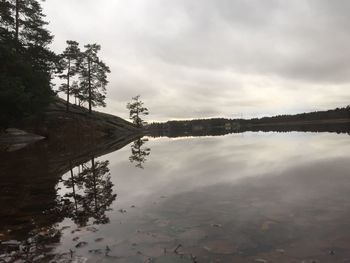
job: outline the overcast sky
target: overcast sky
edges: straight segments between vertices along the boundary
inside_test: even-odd
[[[47,19],[50,23],[49,28],[55,36],[52,48],[59,53],[63,51],[67,39],[78,41],[81,45],[97,42],[102,46],[101,57],[111,68],[107,90],[107,107],[102,110],[126,118],[128,114],[125,106],[132,96],[140,94],[150,112],[149,120],[183,119],[209,117],[251,117],[327,109],[350,104],[350,1],[346,0],[293,0],[118,0],[46,0],[43,5]]]

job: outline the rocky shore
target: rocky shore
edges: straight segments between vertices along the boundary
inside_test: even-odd
[[[38,140],[47,139],[58,144],[75,143],[81,144],[85,142],[93,143],[98,141],[102,138],[114,137],[123,137],[126,135],[131,135],[142,134],[142,130],[138,129],[135,125],[119,117],[112,115],[95,111],[90,114],[87,109],[71,104],[67,113],[66,108],[66,102],[58,97],[53,99],[46,111],[39,115],[29,117],[18,123],[12,128],[5,128],[0,134],[0,144],[3,148],[10,145],[14,148],[21,147],[34,142]]]

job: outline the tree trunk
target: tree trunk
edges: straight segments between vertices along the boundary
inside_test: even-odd
[[[89,113],[92,113],[92,97],[91,82],[91,65],[90,58],[88,58],[88,77],[89,93]]]
[[[139,114],[139,109],[137,106],[137,127],[140,127],[141,125],[140,121],[141,123],[140,119]]]
[[[67,113],[69,110],[69,102],[70,86],[70,66],[71,62],[69,57],[68,64],[67,80],[67,94],[66,109]]]
[[[139,112],[139,108],[138,99],[135,101],[137,101],[136,108],[137,124],[137,128],[138,126],[140,129],[141,124],[140,123]]]
[[[19,0],[16,0],[15,13],[15,34],[16,48],[16,52],[18,52],[19,44]]]
[[[71,163],[70,166],[71,180],[72,186],[73,196],[75,207],[76,213],[78,212],[78,208],[76,196],[75,185],[74,177]]]
[[[94,158],[91,159],[92,169],[93,180],[94,196],[95,208],[95,212],[99,211],[98,210],[97,193],[96,176],[96,170],[95,165]]]

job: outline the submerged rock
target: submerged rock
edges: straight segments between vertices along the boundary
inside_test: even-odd
[[[69,257],[69,258],[64,255],[58,255],[52,260],[48,262],[51,263],[83,263],[87,262],[88,259],[85,257],[80,256],[76,256],[72,258]]]
[[[92,249],[88,251],[89,253],[98,254],[102,254],[103,253],[102,249]]]
[[[0,143],[14,144],[27,143],[33,142],[39,140],[45,139],[45,137],[30,133],[29,133],[25,131],[13,128],[10,128],[5,130],[5,133],[1,134],[0,135]]]
[[[97,232],[98,230],[96,227],[90,226],[91,227],[87,227],[86,230],[92,232]]]
[[[41,260],[45,258],[45,255],[41,255],[37,256],[34,258],[33,259],[34,262]]]
[[[11,240],[7,241],[1,242],[2,245],[15,246],[19,246],[21,243],[19,241],[15,240]]]
[[[237,252],[237,247],[227,241],[221,240],[214,240],[212,241],[208,241],[203,248],[209,252],[211,253],[218,254],[233,254]]]
[[[9,128],[5,130],[5,133],[1,134],[0,135],[0,145],[4,146],[5,151],[10,152],[12,152],[23,148],[30,144],[40,140],[45,139],[45,137],[34,134],[29,133],[25,131],[13,128]]]
[[[157,263],[193,263],[193,260],[191,258],[184,256],[171,255],[167,255],[155,259],[154,262]]]
[[[88,242],[82,241],[80,242],[76,245],[75,246],[76,248],[80,248],[85,246],[89,243]]]

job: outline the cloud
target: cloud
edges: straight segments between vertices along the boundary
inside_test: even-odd
[[[248,117],[268,114],[287,113],[346,105],[350,94],[348,87],[350,79],[350,22],[348,18],[349,2],[344,0],[335,1],[319,0],[295,1],[269,0],[177,0],[133,0],[127,1],[52,0],[44,2],[44,9],[50,22],[50,28],[56,36],[53,47],[58,53],[63,50],[66,39],[74,39],[83,44],[98,41],[102,46],[101,56],[111,68],[108,105],[105,110],[121,116],[128,116],[124,105],[133,95],[140,94],[151,111],[150,119],[157,120],[222,116],[234,116],[243,112]]]

